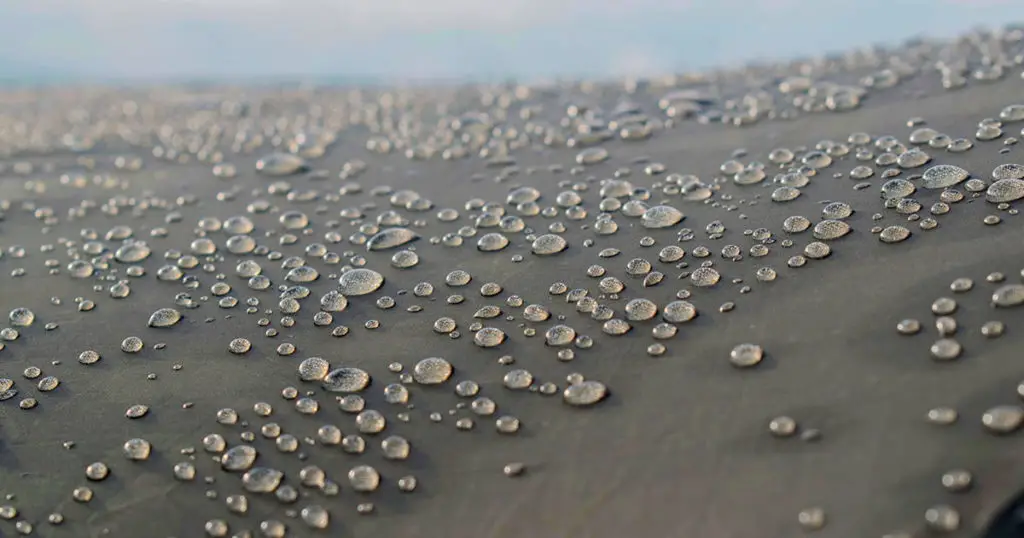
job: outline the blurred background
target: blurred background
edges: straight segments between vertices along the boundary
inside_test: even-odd
[[[525,80],[555,76],[587,76],[639,75],[697,69],[885,43],[897,43],[916,35],[947,37],[977,26],[995,27],[1024,19],[1023,0],[5,0],[0,1],[0,83],[11,85],[77,82],[136,82],[309,79],[344,82],[403,80],[489,80],[512,77]]]

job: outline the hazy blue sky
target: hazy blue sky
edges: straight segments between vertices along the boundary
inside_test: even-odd
[[[39,77],[103,78],[224,77],[327,75],[434,78],[465,77],[637,74],[790,56],[895,41],[922,34],[948,36],[973,26],[1024,21],[1024,0],[333,0],[0,0],[0,79],[23,80]]]

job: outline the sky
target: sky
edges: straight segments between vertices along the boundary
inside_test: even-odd
[[[340,77],[387,79],[474,79],[640,75],[731,65],[762,59],[781,59],[880,43],[895,43],[917,35],[950,36],[974,27],[1024,22],[1024,0],[0,0],[0,80],[13,83],[40,80],[129,80]]]

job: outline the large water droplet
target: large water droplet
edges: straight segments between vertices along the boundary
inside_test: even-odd
[[[453,368],[451,364],[443,358],[432,357],[423,359],[414,366],[413,377],[417,383],[425,385],[434,385],[443,383],[449,379],[453,372]]]
[[[554,234],[547,234],[539,236],[535,239],[532,245],[532,252],[537,255],[549,255],[556,254],[565,250],[567,246],[567,242],[562,236]]]
[[[330,392],[339,392],[352,393],[361,391],[369,385],[371,379],[369,374],[365,371],[361,369],[353,367],[343,367],[330,371],[322,381],[322,385],[324,389]]]
[[[1008,284],[999,288],[993,293],[991,301],[994,306],[1005,308],[1019,306],[1024,303],[1024,285],[1020,284]]]
[[[242,485],[245,490],[254,493],[271,493],[275,491],[281,483],[284,477],[284,473],[276,469],[264,467],[253,467],[244,474],[242,478]]]
[[[264,156],[257,161],[256,166],[256,170],[264,175],[276,177],[296,174],[304,171],[308,168],[305,160],[297,155],[286,153],[280,153],[276,152]]]
[[[23,307],[19,307],[10,311],[9,315],[9,319],[12,325],[20,327],[28,327],[35,321],[35,314],[30,310]]]
[[[684,218],[684,214],[676,208],[669,206],[662,205],[648,208],[643,214],[641,220],[644,227],[653,229],[671,227],[678,223]]]
[[[986,201],[993,203],[1006,203],[1015,201],[1024,198],[1024,179],[1003,179],[996,181],[989,186],[986,192]]]
[[[255,448],[249,445],[238,445],[225,452],[221,457],[221,466],[228,471],[245,471],[252,467],[258,454]]]
[[[161,308],[154,312],[150,317],[148,321],[148,326],[160,328],[175,326],[182,318],[182,314],[177,310],[172,308]]]
[[[928,168],[924,173],[922,179],[922,183],[925,188],[932,189],[948,188],[966,180],[969,176],[968,172],[962,168],[954,165],[942,164]]]
[[[379,289],[384,284],[384,277],[379,273],[370,269],[360,268],[356,268],[343,273],[339,278],[340,293],[346,296],[359,296],[371,293]]]
[[[563,401],[568,404],[574,406],[591,406],[603,400],[607,395],[607,388],[602,382],[587,380],[571,384],[563,390]]]
[[[418,234],[407,228],[389,228],[380,231],[369,239],[366,244],[367,250],[374,251],[384,250],[398,247],[411,242],[419,238]]]

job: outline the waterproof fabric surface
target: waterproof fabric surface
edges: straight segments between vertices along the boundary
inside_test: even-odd
[[[725,92],[760,85],[778,94],[780,76],[698,82],[705,97],[687,96],[694,115],[667,124],[654,83],[629,94],[620,84],[581,93],[579,88],[547,88],[527,95],[513,87],[427,92],[391,110],[335,92],[79,92],[53,101],[86,103],[95,116],[47,128],[86,134],[102,117],[121,118],[128,139],[109,136],[80,151],[30,149],[3,159],[0,305],[13,313],[0,355],[0,374],[18,391],[0,404],[0,503],[18,513],[0,521],[0,534],[14,535],[31,523],[34,536],[197,537],[289,528],[289,536],[613,538],[622,536],[789,537],[918,536],[944,530],[949,536],[975,536],[1024,484],[1019,435],[1022,309],[991,304],[998,288],[1023,281],[1022,226],[1012,202],[1006,208],[985,200],[995,167],[1024,161],[1018,144],[1022,123],[1006,120],[999,138],[979,140],[979,122],[1024,101],[1019,65],[998,80],[949,91],[931,70],[891,88],[870,90],[852,110],[794,113],[792,119],[770,118],[764,109],[799,110],[792,94],[761,105],[759,121],[741,127],[721,124],[711,110],[729,110]],[[316,372],[299,378],[302,361],[323,357],[331,368],[359,368],[373,379],[360,395],[387,420],[385,429],[342,409]],[[282,471],[286,494],[248,492],[242,466],[237,473],[222,469],[222,455],[204,449],[204,437],[220,434],[228,447],[249,444],[259,453],[251,466]],[[843,201],[854,210],[845,221],[853,231],[834,241],[785,232],[786,217],[804,215],[814,226]],[[925,189],[927,169],[954,164],[985,183],[966,187],[948,211],[933,209],[944,189]],[[833,150],[830,164],[811,173],[794,201],[773,201],[773,194],[814,147]],[[604,400],[586,408],[564,402],[572,373],[609,389]],[[648,228],[639,214],[629,216],[631,197],[647,206],[670,205],[685,217],[665,228]],[[255,163],[275,150],[306,152],[304,168],[275,178]],[[931,160],[916,167],[877,163],[888,134]],[[682,297],[698,309],[667,339],[654,338],[666,306]],[[940,339],[932,303],[953,298],[960,351]],[[912,143],[907,139],[920,127],[972,141],[968,151]],[[194,151],[219,128],[217,149],[237,173],[215,175]],[[752,185],[739,185],[722,164],[734,159],[744,166],[760,161],[766,178]],[[917,191],[886,207],[880,188],[888,179],[907,178]],[[729,360],[738,344],[756,344],[764,351],[760,364],[740,369]],[[362,464],[381,475],[375,492],[357,492],[349,471]],[[583,290],[629,328],[594,317],[570,290]],[[629,113],[649,117],[651,136],[622,141]],[[329,443],[328,424],[366,443],[361,455]],[[444,358],[455,372],[438,386],[422,382],[444,375],[416,364],[428,357]],[[410,442],[407,459],[387,460],[382,441],[393,434]],[[535,187],[538,213],[506,200],[519,187]],[[338,284],[345,266],[373,270],[384,279]],[[545,333],[557,324],[588,338],[548,346]],[[350,292],[327,321],[320,298],[333,289]],[[881,242],[874,227],[902,226],[911,232],[903,242]],[[543,125],[578,139],[579,146],[545,145]],[[710,191],[707,200],[687,200],[695,185],[670,174],[695,174]],[[146,323],[161,308],[172,308],[183,316],[166,328]],[[506,248],[484,253],[477,245],[486,233],[503,233]],[[871,69],[811,76],[853,85]],[[327,387],[359,386],[358,370],[334,373]],[[927,419],[930,409],[955,408],[959,419],[946,426]],[[770,422],[790,416],[797,424],[790,438],[771,433]],[[270,284],[239,275],[239,262],[254,260]],[[715,286],[700,286],[692,273],[708,265],[720,275]],[[580,155],[587,131],[608,130],[596,150]],[[124,241],[144,241],[152,253],[133,262]],[[944,485],[944,474],[966,469],[971,486]],[[600,192],[615,177],[647,191]],[[140,104],[140,116],[108,115],[127,100]],[[98,482],[87,477],[87,466],[102,461],[111,470]],[[900,335],[896,325],[912,317],[922,326],[916,335]],[[418,263],[397,268],[396,252],[414,249]],[[470,379],[479,385],[479,394],[456,395],[456,384]],[[219,409],[235,409],[240,418],[232,426],[217,421]],[[438,318],[452,318],[460,336],[439,333]],[[1002,321],[1005,335],[982,335],[985,322]],[[793,164],[772,162],[771,150],[788,148]],[[122,340],[141,337],[141,352],[122,352]],[[7,118],[28,114],[9,94]],[[465,286],[445,282],[455,269],[471,277]],[[530,321],[525,306],[551,312],[546,320]],[[465,158],[442,158],[443,148],[464,147]],[[597,219],[603,208],[617,225],[615,234]],[[423,104],[457,103],[448,116]],[[93,349],[103,358],[86,366],[79,355]],[[541,256],[557,234],[567,247]],[[142,403],[149,412],[134,420],[125,410]],[[870,166],[873,175],[851,180],[851,169]],[[971,278],[972,289],[954,292],[954,279]],[[674,245],[686,251],[677,261],[661,249]],[[497,295],[483,296],[484,283],[500,284]],[[850,142],[851,133],[871,135],[867,144]],[[402,228],[367,244],[381,229]],[[507,387],[532,375],[522,391]]]

